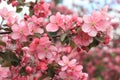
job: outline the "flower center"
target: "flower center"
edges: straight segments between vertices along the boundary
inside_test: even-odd
[[[95,26],[97,24],[95,22],[91,22],[90,24],[91,26]]]

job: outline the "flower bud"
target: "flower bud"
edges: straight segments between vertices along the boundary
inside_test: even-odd
[[[108,44],[110,41],[110,37],[108,36],[106,37],[105,38],[105,39],[103,43],[106,44]]]
[[[66,53],[70,53],[72,50],[71,46],[66,46],[65,51]]]
[[[29,66],[27,66],[26,69],[25,69],[28,74],[32,72],[32,68]]]
[[[12,1],[12,6],[14,7],[18,5],[19,5],[18,1]]]

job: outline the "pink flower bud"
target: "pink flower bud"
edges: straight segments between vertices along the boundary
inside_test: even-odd
[[[33,72],[32,71],[32,68],[29,66],[26,67],[26,72],[29,73]]]
[[[72,29],[72,34],[75,34],[76,33],[75,29]]]
[[[43,62],[38,62],[37,65],[37,69],[42,70],[47,70],[48,66],[47,68],[47,63]]]
[[[77,48],[77,52],[80,52],[81,50],[78,46]]]
[[[13,7],[19,5],[18,1],[12,1],[12,5]]]
[[[30,16],[26,14],[24,14],[24,19],[27,20]]]
[[[117,29],[118,25],[119,27],[119,22],[113,22],[112,25],[114,29]]]
[[[65,51],[66,53],[70,53],[72,50],[71,46],[66,46]]]
[[[110,41],[110,37],[108,36],[106,37],[105,38],[105,39],[103,43],[106,44],[108,44]]]

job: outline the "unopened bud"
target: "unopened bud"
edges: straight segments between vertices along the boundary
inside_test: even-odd
[[[71,46],[66,46],[65,51],[67,52],[65,53],[70,53],[72,50]]]
[[[29,66],[27,66],[25,70],[26,70],[27,73],[31,73],[32,72],[32,68]]]

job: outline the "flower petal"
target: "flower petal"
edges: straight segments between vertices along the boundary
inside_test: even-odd
[[[46,26],[46,30],[49,32],[55,32],[60,28],[55,24],[50,23]]]
[[[83,32],[87,32],[91,31],[91,26],[88,24],[83,24],[82,29]]]
[[[15,40],[20,38],[22,36],[18,33],[12,33],[11,36],[14,40],[15,38]]]
[[[84,22],[87,23],[91,22],[90,16],[86,15],[84,15],[83,18]]]
[[[68,64],[69,62],[69,61],[68,57],[64,56],[63,55],[62,59],[65,64]]]
[[[50,22],[52,23],[56,23],[56,17],[54,15],[50,17]]]
[[[58,63],[59,65],[64,66],[65,64],[64,65],[63,61],[59,61]]]
[[[88,34],[89,36],[94,37],[97,35],[97,31],[94,29],[92,29]]]
[[[75,65],[76,63],[76,59],[72,59],[69,63],[70,68],[71,67]]]
[[[40,59],[44,59],[46,56],[46,54],[44,53],[38,53],[38,58]]]

